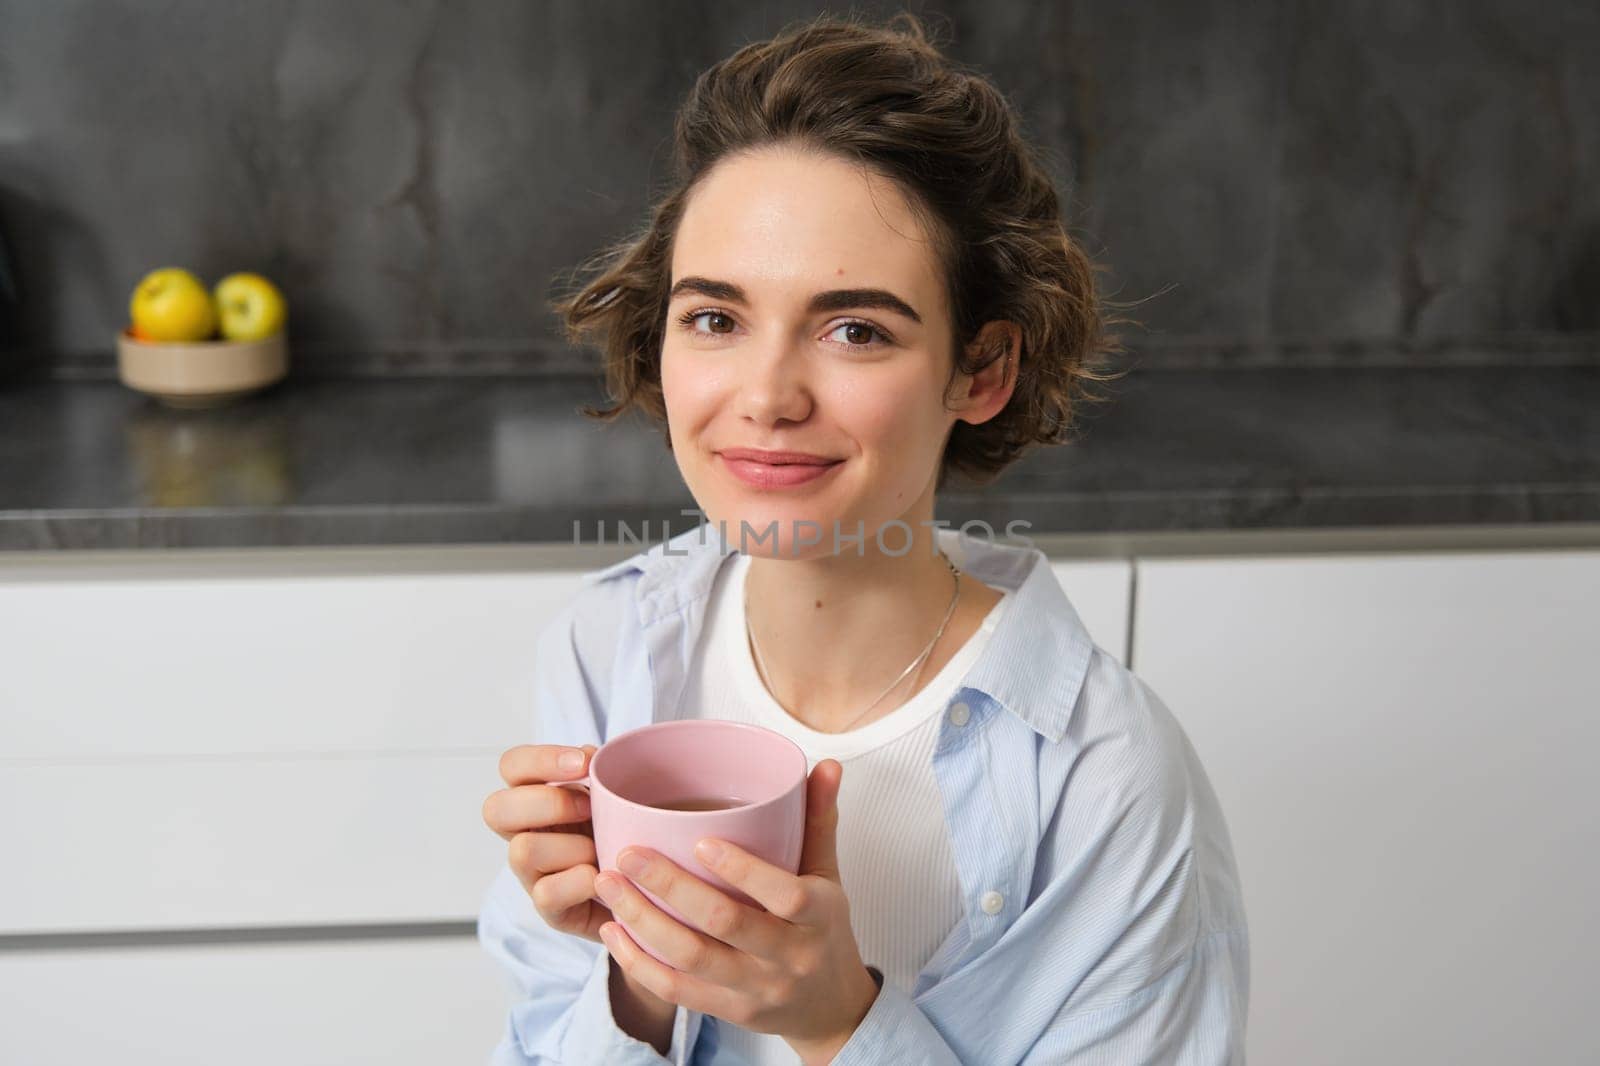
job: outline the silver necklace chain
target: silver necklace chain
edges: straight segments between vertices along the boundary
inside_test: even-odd
[[[952,598],[938,629],[929,643],[887,688],[851,721],[841,728],[830,731],[836,733],[846,732],[858,722],[892,691],[915,669],[920,678],[920,669],[943,634],[956,606],[960,593],[960,572],[941,548],[938,553],[945,560],[954,580]],[[748,598],[748,584],[744,591],[744,599],[746,630],[761,680],[776,701],[776,696],[768,676],[764,661],[749,623]]]

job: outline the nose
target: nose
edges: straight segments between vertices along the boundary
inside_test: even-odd
[[[763,345],[746,345],[737,386],[737,406],[740,415],[762,425],[769,425],[781,420],[799,422],[806,418],[813,404],[808,378],[807,352],[783,340],[775,340]]]

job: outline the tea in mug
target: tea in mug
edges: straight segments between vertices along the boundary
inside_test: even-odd
[[[693,797],[684,799],[652,804],[661,809],[683,811],[707,811],[729,809],[745,805],[745,801],[739,798],[719,796]]]

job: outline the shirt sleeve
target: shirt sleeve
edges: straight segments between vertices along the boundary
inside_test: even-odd
[[[833,1059],[830,1066],[961,1066],[961,1061],[927,1017],[905,992],[885,981],[869,1010],[847,1042]]]
[[[483,898],[477,922],[478,940],[505,975],[510,1001],[507,1023],[490,1059],[492,1066],[583,1066],[600,1062],[625,1066],[688,1066],[701,1016],[680,1006],[674,1020],[672,1043],[666,1058],[616,1025],[609,996],[609,952],[600,944],[550,928],[509,866],[503,864]],[[621,581],[585,587],[578,600],[565,606],[541,633],[536,643],[534,693],[534,742],[580,745],[602,743],[605,709],[602,702],[607,683],[589,664],[609,661],[616,644],[615,619],[620,612],[604,610],[610,597],[621,597],[628,586]]]
[[[1072,1066],[1118,1066],[1125,1063],[1161,1063],[1176,1066],[1243,1066],[1246,1001],[1237,991],[1246,979],[1241,972],[1241,962],[1247,955],[1246,932],[1242,928],[1216,931],[1199,939],[1188,955],[1158,983],[1111,1007],[1056,1018],[1020,1065],[1068,1064]]]
[[[1098,685],[1049,761],[1054,831],[1044,836],[1033,873],[1039,919],[1027,924],[1038,944],[1025,965],[1041,996],[1032,1007],[1048,1020],[1016,1061],[1026,1065],[1100,1066],[1128,1062],[1199,1066],[1235,1066],[1242,1063],[1249,981],[1248,934],[1226,823],[1199,758],[1172,712],[1141,678],[1103,658],[1089,678]],[[1058,792],[1052,783],[1064,777],[1074,785]]]
[[[1246,1000],[1235,992],[1247,978],[1238,967],[1248,950],[1244,929],[1220,930],[1199,940],[1189,955],[1157,984],[1109,1008],[1058,1015],[1020,1062],[1018,1066],[1124,1066],[1157,1062],[1174,1066],[1241,1066],[1245,1061],[1244,1043]],[[886,982],[869,1011],[830,1066],[960,1066],[962,1059],[906,993]]]
[[[1235,993],[1245,978],[1238,970],[1239,961],[1248,955],[1244,929],[1220,930],[1200,940],[1190,954],[1159,983],[1109,1008],[1057,1016],[1018,1066],[1127,1066],[1131,1064],[1158,1063],[1174,1066],[1242,1066],[1245,1060],[1244,1044],[1246,1001]],[[960,1066],[962,1060],[906,993],[886,983],[869,1011],[830,1066]]]

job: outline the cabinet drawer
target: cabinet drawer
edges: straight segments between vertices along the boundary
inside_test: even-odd
[[[537,633],[578,591],[583,570],[533,572],[278,574],[266,559],[220,564],[165,559],[108,564],[65,560],[25,566],[0,562],[0,645],[7,663],[0,684],[0,755],[6,760],[215,754],[461,750],[508,746],[526,737],[531,724],[532,666]]]
[[[433,756],[161,759],[65,765],[0,766],[0,855],[7,857],[0,883],[0,933],[471,919],[494,872],[506,861],[506,844],[482,823],[482,800],[500,785],[497,748],[478,752]]]
[[[116,1062],[122,1066],[280,1066],[287,1063],[339,1063],[345,1066],[425,1066],[486,1061],[506,1022],[507,996],[496,965],[471,936],[385,940],[99,948],[0,952],[0,1062],[45,1066]],[[117,878],[101,877],[102,887],[113,888]]]

